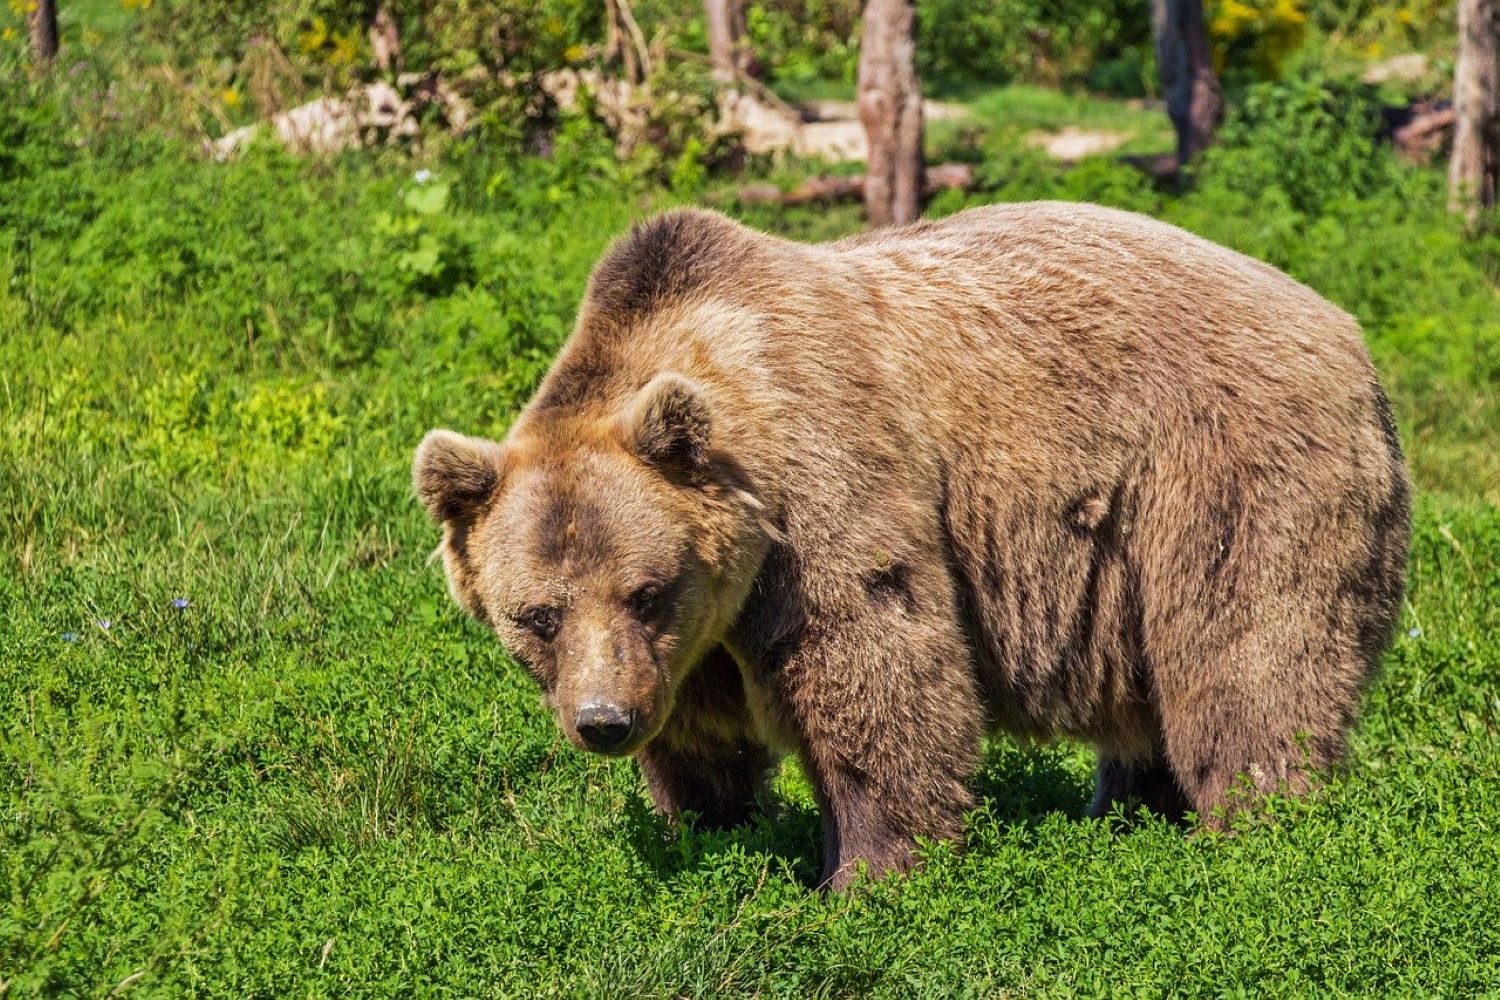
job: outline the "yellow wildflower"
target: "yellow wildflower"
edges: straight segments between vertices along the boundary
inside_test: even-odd
[[[327,24],[321,16],[315,16],[312,21],[310,28],[299,36],[299,46],[303,52],[310,53],[322,48],[328,40],[329,36]]]
[[[337,66],[345,66],[352,65],[357,61],[359,53],[359,32],[351,30],[347,33],[335,33],[331,36],[332,50],[328,57],[329,62]]]
[[[1221,69],[1232,59],[1238,65],[1248,65],[1267,78],[1279,76],[1284,58],[1301,44],[1307,16],[1303,8],[1307,0],[1219,0],[1208,5],[1209,31],[1214,41],[1213,54],[1215,65]]]
[[[1306,20],[1306,15],[1298,6],[1297,0],[1277,0],[1273,12],[1276,19],[1282,22],[1284,26],[1302,25]]]

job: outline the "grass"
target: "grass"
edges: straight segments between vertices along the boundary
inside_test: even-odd
[[[1171,152],[1175,147],[1175,139],[1164,107],[1137,100],[1126,101],[1080,93],[1069,93],[1027,84],[1012,84],[979,92],[966,102],[986,130],[1003,134],[1055,131],[1063,124],[1081,130],[1124,134],[1130,137],[1117,151],[1122,154],[1154,154]]]
[[[14,994],[274,994],[723,995],[1480,994],[1500,992],[1500,498],[1496,289],[1483,244],[1465,243],[1442,211],[1439,181],[1419,172],[1340,181],[1322,202],[1277,152],[1275,124],[1229,144],[1188,196],[1166,196],[1104,162],[1062,173],[1030,156],[981,145],[988,187],[973,200],[1066,194],[1149,210],[1278,263],[1360,315],[1393,393],[1420,490],[1408,605],[1383,677],[1371,693],[1349,767],[1312,801],[1278,805],[1233,838],[1187,834],[1157,821],[1084,820],[1093,759],[1077,745],[989,747],[965,852],[937,845],[920,873],[832,899],[809,890],[820,861],[819,822],[805,781],[787,765],[764,818],[731,833],[675,833],[653,816],[633,764],[584,756],[561,743],[530,682],[450,601],[428,554],[436,541],[406,485],[410,448],[434,424],[501,434],[561,343],[592,259],[631,218],[669,199],[597,179],[597,150],[583,137],[548,164],[515,165],[466,149],[436,165],[436,186],[419,186],[399,159],[301,165],[265,152],[224,168],[139,136],[80,153],[42,109],[0,120],[26,159],[0,163],[0,325],[0,977]],[[856,224],[853,212],[759,210],[749,221],[802,236],[828,235]],[[1316,162],[1343,161],[1306,136],[1298,140]],[[1245,185],[1270,162],[1276,183]]]
[[[951,95],[938,94],[934,99],[963,105],[969,111],[966,117],[935,119],[927,123],[926,142],[929,163],[953,157],[966,158],[964,147],[980,135],[1015,142],[1033,133],[1055,131],[1065,127],[1092,132],[1120,133],[1128,138],[1116,149],[1117,154],[1144,155],[1167,153],[1175,150],[1175,138],[1164,107],[1141,100],[1126,100],[1079,92],[1066,92],[1025,83],[998,85],[971,85]],[[781,96],[790,101],[854,101],[854,85],[836,81],[818,80],[780,85]]]

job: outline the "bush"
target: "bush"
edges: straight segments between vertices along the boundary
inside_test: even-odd
[[[1495,236],[1467,238],[1459,221],[1446,210],[1446,184],[1441,171],[1404,165],[1373,139],[1377,123],[1373,104],[1365,91],[1308,79],[1253,87],[1197,170],[1194,191],[1163,206],[1165,218],[1284,269],[1350,311],[1360,320],[1410,434],[1412,463],[1423,486],[1453,490],[1462,481],[1483,483],[1491,495],[1500,495],[1500,461],[1487,441],[1500,420],[1500,312],[1494,305],[1500,242]]]
[[[954,89],[977,83],[1003,83],[1015,80],[1073,86],[1088,84],[1129,96],[1144,94],[1144,70],[1151,63],[1149,5],[1145,0],[1109,0],[1105,4],[1071,0],[1010,0],[977,4],[954,0],[923,0],[917,4],[917,67],[928,89]],[[749,6],[751,40],[757,52],[765,53],[774,80],[803,85],[818,81],[855,82],[862,6],[861,0],[766,0]]]
[[[1334,200],[1366,198],[1393,185],[1401,169],[1386,149],[1377,149],[1374,139],[1379,110],[1363,92],[1315,78],[1279,84],[1261,84],[1250,89],[1219,135],[1219,145],[1208,153],[1203,173],[1217,186],[1245,193],[1279,192],[1295,212],[1319,216]]]
[[[1109,0],[1103,4],[1079,0],[1001,0],[995,3],[969,3],[964,0],[925,0],[919,4],[918,55],[921,75],[935,84],[976,81],[998,83],[1013,80],[1074,87],[1090,82],[1112,84],[1125,96],[1142,95],[1145,80],[1121,74],[1121,67],[1146,67],[1151,40],[1150,12],[1147,0]]]

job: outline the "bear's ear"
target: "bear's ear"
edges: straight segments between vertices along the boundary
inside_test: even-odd
[[[628,447],[643,459],[654,464],[679,466],[689,471],[700,471],[708,465],[712,424],[709,403],[701,387],[687,378],[674,372],[664,372],[654,378],[641,389],[626,407],[619,420],[620,431]]]
[[[416,451],[413,464],[413,485],[418,496],[434,521],[440,524],[471,515],[486,501],[500,483],[503,466],[503,449],[495,442],[463,435],[437,428],[426,435]]]

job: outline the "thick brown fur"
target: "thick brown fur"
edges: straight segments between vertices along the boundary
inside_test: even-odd
[[[631,719],[630,740],[658,807],[723,823],[743,818],[776,754],[797,753],[814,785],[825,820],[825,880],[842,887],[864,862],[874,874],[910,864],[916,838],[958,837],[984,732],[1088,740],[1101,755],[1095,814],[1134,804],[1219,822],[1241,792],[1302,791],[1314,774],[1339,760],[1362,694],[1398,616],[1409,535],[1408,479],[1391,415],[1355,321],[1275,269],[1145,217],[1084,205],[1041,203],[991,207],[821,246],[766,237],[708,211],[677,211],[635,227],[597,265],[574,334],[503,446],[434,431],[416,457],[416,488],[445,530],[444,557],[454,595],[533,670],[575,744],[580,705],[606,700]]]

